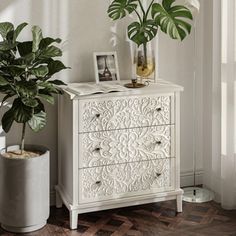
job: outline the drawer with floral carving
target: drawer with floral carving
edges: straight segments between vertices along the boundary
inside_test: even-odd
[[[79,101],[79,133],[88,132],[122,129],[140,127],[156,126],[158,125],[173,124],[174,118],[174,112],[172,112],[173,105],[174,101],[173,96],[138,96],[120,97],[100,99],[87,99]]]
[[[90,167],[114,164],[147,160],[168,158],[171,157],[175,157],[174,148],[173,141],[174,143],[174,126],[167,125],[165,126],[157,126],[120,130],[108,131],[85,133],[79,134],[79,140],[82,140],[79,143],[79,168]]]
[[[125,198],[141,194],[150,194],[154,192],[169,191],[174,189],[174,183],[171,173],[173,174],[174,162],[172,159],[161,159],[159,160],[145,161],[139,162],[104,166],[92,168],[85,168],[79,170],[79,203],[85,203],[120,198]]]

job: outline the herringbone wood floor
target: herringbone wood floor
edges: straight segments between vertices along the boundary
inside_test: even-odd
[[[73,231],[69,230],[69,216],[68,211],[64,208],[61,209],[51,208],[51,214],[47,226],[40,230],[26,235],[29,236],[81,236],[137,236],[167,236],[199,236],[203,235],[226,236],[236,236],[236,211],[225,211],[217,204],[213,202],[201,204],[196,204],[184,203],[183,208],[183,213],[177,214],[175,212],[175,202],[171,201],[165,202],[145,205],[118,209],[85,214],[79,215],[78,229]],[[0,236],[12,236],[16,234],[8,233],[0,229]]]

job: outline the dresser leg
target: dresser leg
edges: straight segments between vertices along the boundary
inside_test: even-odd
[[[78,219],[78,213],[75,211],[71,210],[70,213],[70,228],[73,229],[77,229]]]
[[[176,201],[177,205],[177,211],[178,213],[182,212],[182,195],[177,195]]]
[[[56,208],[61,208],[63,203],[60,195],[58,191],[56,189]]]

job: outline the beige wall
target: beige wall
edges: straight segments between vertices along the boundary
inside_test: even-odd
[[[119,22],[117,26],[117,35],[112,34],[110,29],[113,25],[105,13],[110,0],[36,0],[1,0],[0,5],[0,21],[11,21],[18,24],[24,21],[41,26],[45,36],[61,37],[64,40],[63,47],[64,54],[63,59],[65,64],[71,66],[71,70],[61,73],[58,77],[67,82],[94,81],[94,76],[92,52],[97,51],[106,51],[117,50],[118,57],[121,79],[129,79],[131,74],[130,65],[129,45],[125,40],[125,25],[128,23],[124,20]],[[185,91],[182,96],[181,119],[182,117],[181,128],[181,171],[187,175],[191,174],[194,149],[194,118],[196,121],[196,153],[198,160],[198,169],[202,169],[202,95],[202,70],[201,66],[202,54],[202,23],[203,13],[201,13],[198,19],[197,26],[197,52],[195,58],[194,47],[194,33],[182,43],[171,40],[166,35],[160,34],[159,45],[158,67],[160,76],[165,79],[175,82],[185,87]],[[51,186],[57,183],[57,107],[48,106],[48,121],[46,129],[36,135],[28,131],[27,140],[28,143],[38,143],[49,147],[51,151]],[[17,128],[7,136],[7,143],[16,143],[19,139],[19,129]],[[196,58],[196,100],[195,104],[197,112],[195,118],[193,109],[194,101],[194,68]],[[112,48],[111,38],[116,38],[117,46]],[[21,38],[27,38],[30,34],[29,28]]]

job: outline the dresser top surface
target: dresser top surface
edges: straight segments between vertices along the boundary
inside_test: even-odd
[[[165,80],[160,79],[155,83],[151,83],[143,88],[127,89],[127,91],[118,92],[100,93],[85,95],[81,95],[68,91],[65,87],[65,92],[69,95],[71,99],[83,99],[96,98],[107,97],[122,96],[126,96],[152,94],[167,93],[180,92],[184,90],[185,89],[181,86]],[[122,85],[129,83],[130,83],[130,80],[121,80],[120,83]],[[82,83],[70,83],[68,86],[72,87]],[[96,83],[83,83],[84,84],[89,84],[91,85]]]

